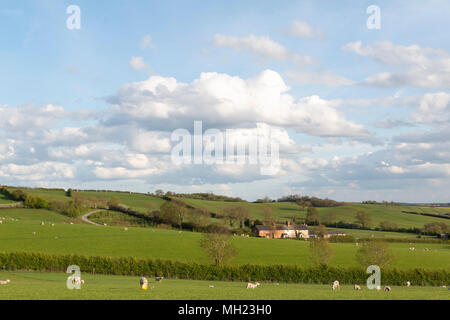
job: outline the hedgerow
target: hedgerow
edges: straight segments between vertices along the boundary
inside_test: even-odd
[[[41,253],[9,252],[0,254],[0,268],[7,270],[28,270],[65,272],[69,265],[78,265],[82,272],[99,274],[141,276],[162,276],[170,278],[204,280],[241,281],[274,281],[279,282],[328,284],[335,280],[339,280],[341,284],[365,283],[369,275],[362,268],[312,267],[307,267],[292,265],[231,265],[221,266],[156,259],[140,259],[132,257],[114,258],[109,257],[74,255],[55,255]],[[430,270],[426,269],[412,269],[406,270],[388,269],[381,272],[381,280],[383,284],[402,285],[408,280],[414,285],[439,285],[448,284],[450,279],[450,271],[443,269]]]

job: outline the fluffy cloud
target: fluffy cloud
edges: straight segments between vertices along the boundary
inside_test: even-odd
[[[288,34],[289,34],[297,38],[318,38],[323,39],[325,36],[322,31],[318,28],[315,28],[311,26],[305,22],[301,21],[293,21],[287,30]]]
[[[310,56],[303,56],[290,51],[282,45],[265,36],[256,36],[252,34],[245,37],[236,37],[218,34],[214,36],[213,42],[216,46],[223,47],[227,47],[239,51],[246,51],[265,58],[286,61],[290,61],[300,66],[309,65],[316,63]]]
[[[381,63],[387,66],[396,67],[403,67],[403,70],[391,72],[381,72],[364,79],[363,84],[372,86],[383,87],[410,86],[414,86],[429,89],[447,88],[450,87],[450,56],[446,51],[439,49],[427,48],[423,48],[417,45],[405,46],[399,45],[395,45],[388,41],[379,42],[372,46],[364,46],[361,41],[344,44],[343,49],[348,51],[352,51],[362,56],[368,57]]]
[[[132,69],[141,71],[150,69],[149,68],[149,66],[145,62],[142,57],[138,57],[132,56],[129,62],[129,65]]]
[[[294,97],[287,93],[290,89],[276,71],[266,70],[256,77],[245,80],[238,77],[225,74],[211,73],[202,73],[199,78],[190,83],[181,83],[172,78],[166,78],[159,76],[153,76],[144,81],[126,84],[120,89],[116,95],[108,100],[112,106],[105,123],[135,122],[141,125],[156,128],[163,126],[166,130],[181,127],[191,127],[194,120],[203,120],[207,125],[219,127],[231,126],[245,127],[249,124],[264,123],[275,126],[289,127],[304,133],[320,136],[339,136],[343,137],[362,136],[370,135],[363,127],[348,120],[333,107],[333,103],[316,96],[303,97],[296,102]]]

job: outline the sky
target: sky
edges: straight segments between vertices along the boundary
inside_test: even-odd
[[[0,184],[17,186],[123,190],[153,192],[158,189],[177,192],[210,192],[252,200],[267,196],[274,199],[291,194],[325,197],[343,201],[450,202],[450,49],[448,18],[450,5],[448,1],[171,1],[64,1],[40,0],[16,1],[2,0],[0,9]],[[172,138],[175,131],[183,129],[194,135],[194,121],[201,121],[204,135],[208,129],[223,133],[230,132],[236,141],[249,143],[249,135],[261,134],[279,147],[279,169],[270,175],[262,174],[260,163],[239,162],[227,163],[175,163],[171,154],[179,141]],[[378,17],[368,8],[372,4],[379,9]],[[70,5],[79,8],[79,12],[68,10]]]

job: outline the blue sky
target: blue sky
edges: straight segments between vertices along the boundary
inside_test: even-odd
[[[0,5],[0,109],[2,116],[0,123],[0,183],[17,185],[125,189],[145,192],[160,189],[184,192],[212,191],[253,200],[267,195],[276,198],[289,193],[308,194],[345,200],[448,201],[450,182],[449,128],[450,44],[447,32],[450,3],[443,1],[218,1],[3,1]],[[170,132],[179,127],[191,129],[194,120],[203,120],[204,126],[242,131],[265,123],[277,132],[281,146],[282,171],[269,179],[250,167],[191,166],[175,167],[170,163]],[[81,12],[81,30],[69,30],[66,26],[68,5],[79,5]],[[367,29],[367,7],[374,4],[381,9],[381,30]],[[223,108],[234,109],[228,114]]]

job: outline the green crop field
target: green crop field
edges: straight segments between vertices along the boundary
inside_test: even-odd
[[[0,217],[10,217],[16,220],[7,219],[0,227],[0,251],[20,251],[65,254],[101,255],[114,257],[127,256],[170,259],[181,261],[193,261],[201,263],[208,263],[208,259],[204,252],[199,248],[200,233],[148,228],[136,228],[130,227],[127,232],[121,227],[102,227],[83,224],[68,224],[66,217],[55,213],[43,210],[21,209],[2,209]],[[309,243],[305,241],[257,238],[245,238],[239,236],[232,238],[237,248],[238,255],[232,264],[295,264],[309,266],[311,262],[309,256]],[[450,246],[446,244],[414,244],[416,251],[409,251],[410,243],[392,243],[391,246],[397,258],[393,266],[400,268],[447,268],[450,264]],[[331,265],[336,266],[356,266],[354,257],[358,247],[353,243],[331,244],[335,252]],[[423,251],[426,246],[431,251]],[[44,226],[39,225],[41,221],[45,222]],[[53,228],[49,223],[56,223]]]
[[[362,291],[355,291],[352,286],[345,285],[338,291],[332,291],[330,285],[290,284],[262,283],[256,290],[246,289],[246,283],[240,282],[231,282],[164,279],[161,283],[156,283],[152,278],[148,284],[155,287],[144,291],[139,288],[139,277],[96,275],[84,273],[80,276],[86,281],[80,290],[69,290],[66,286],[66,280],[69,275],[64,273],[16,272],[0,272],[0,280],[11,279],[9,284],[0,286],[0,300],[15,299],[34,299],[49,300],[62,299],[66,300],[77,299],[116,299],[163,300],[167,299],[176,300],[213,300],[217,299],[228,300],[235,299],[256,300],[285,299],[294,300],[317,299],[338,299],[342,300],[349,299],[399,299],[406,300],[423,299],[446,300],[450,298],[449,290],[438,287],[405,287],[391,286],[392,292],[369,290],[361,284]]]

